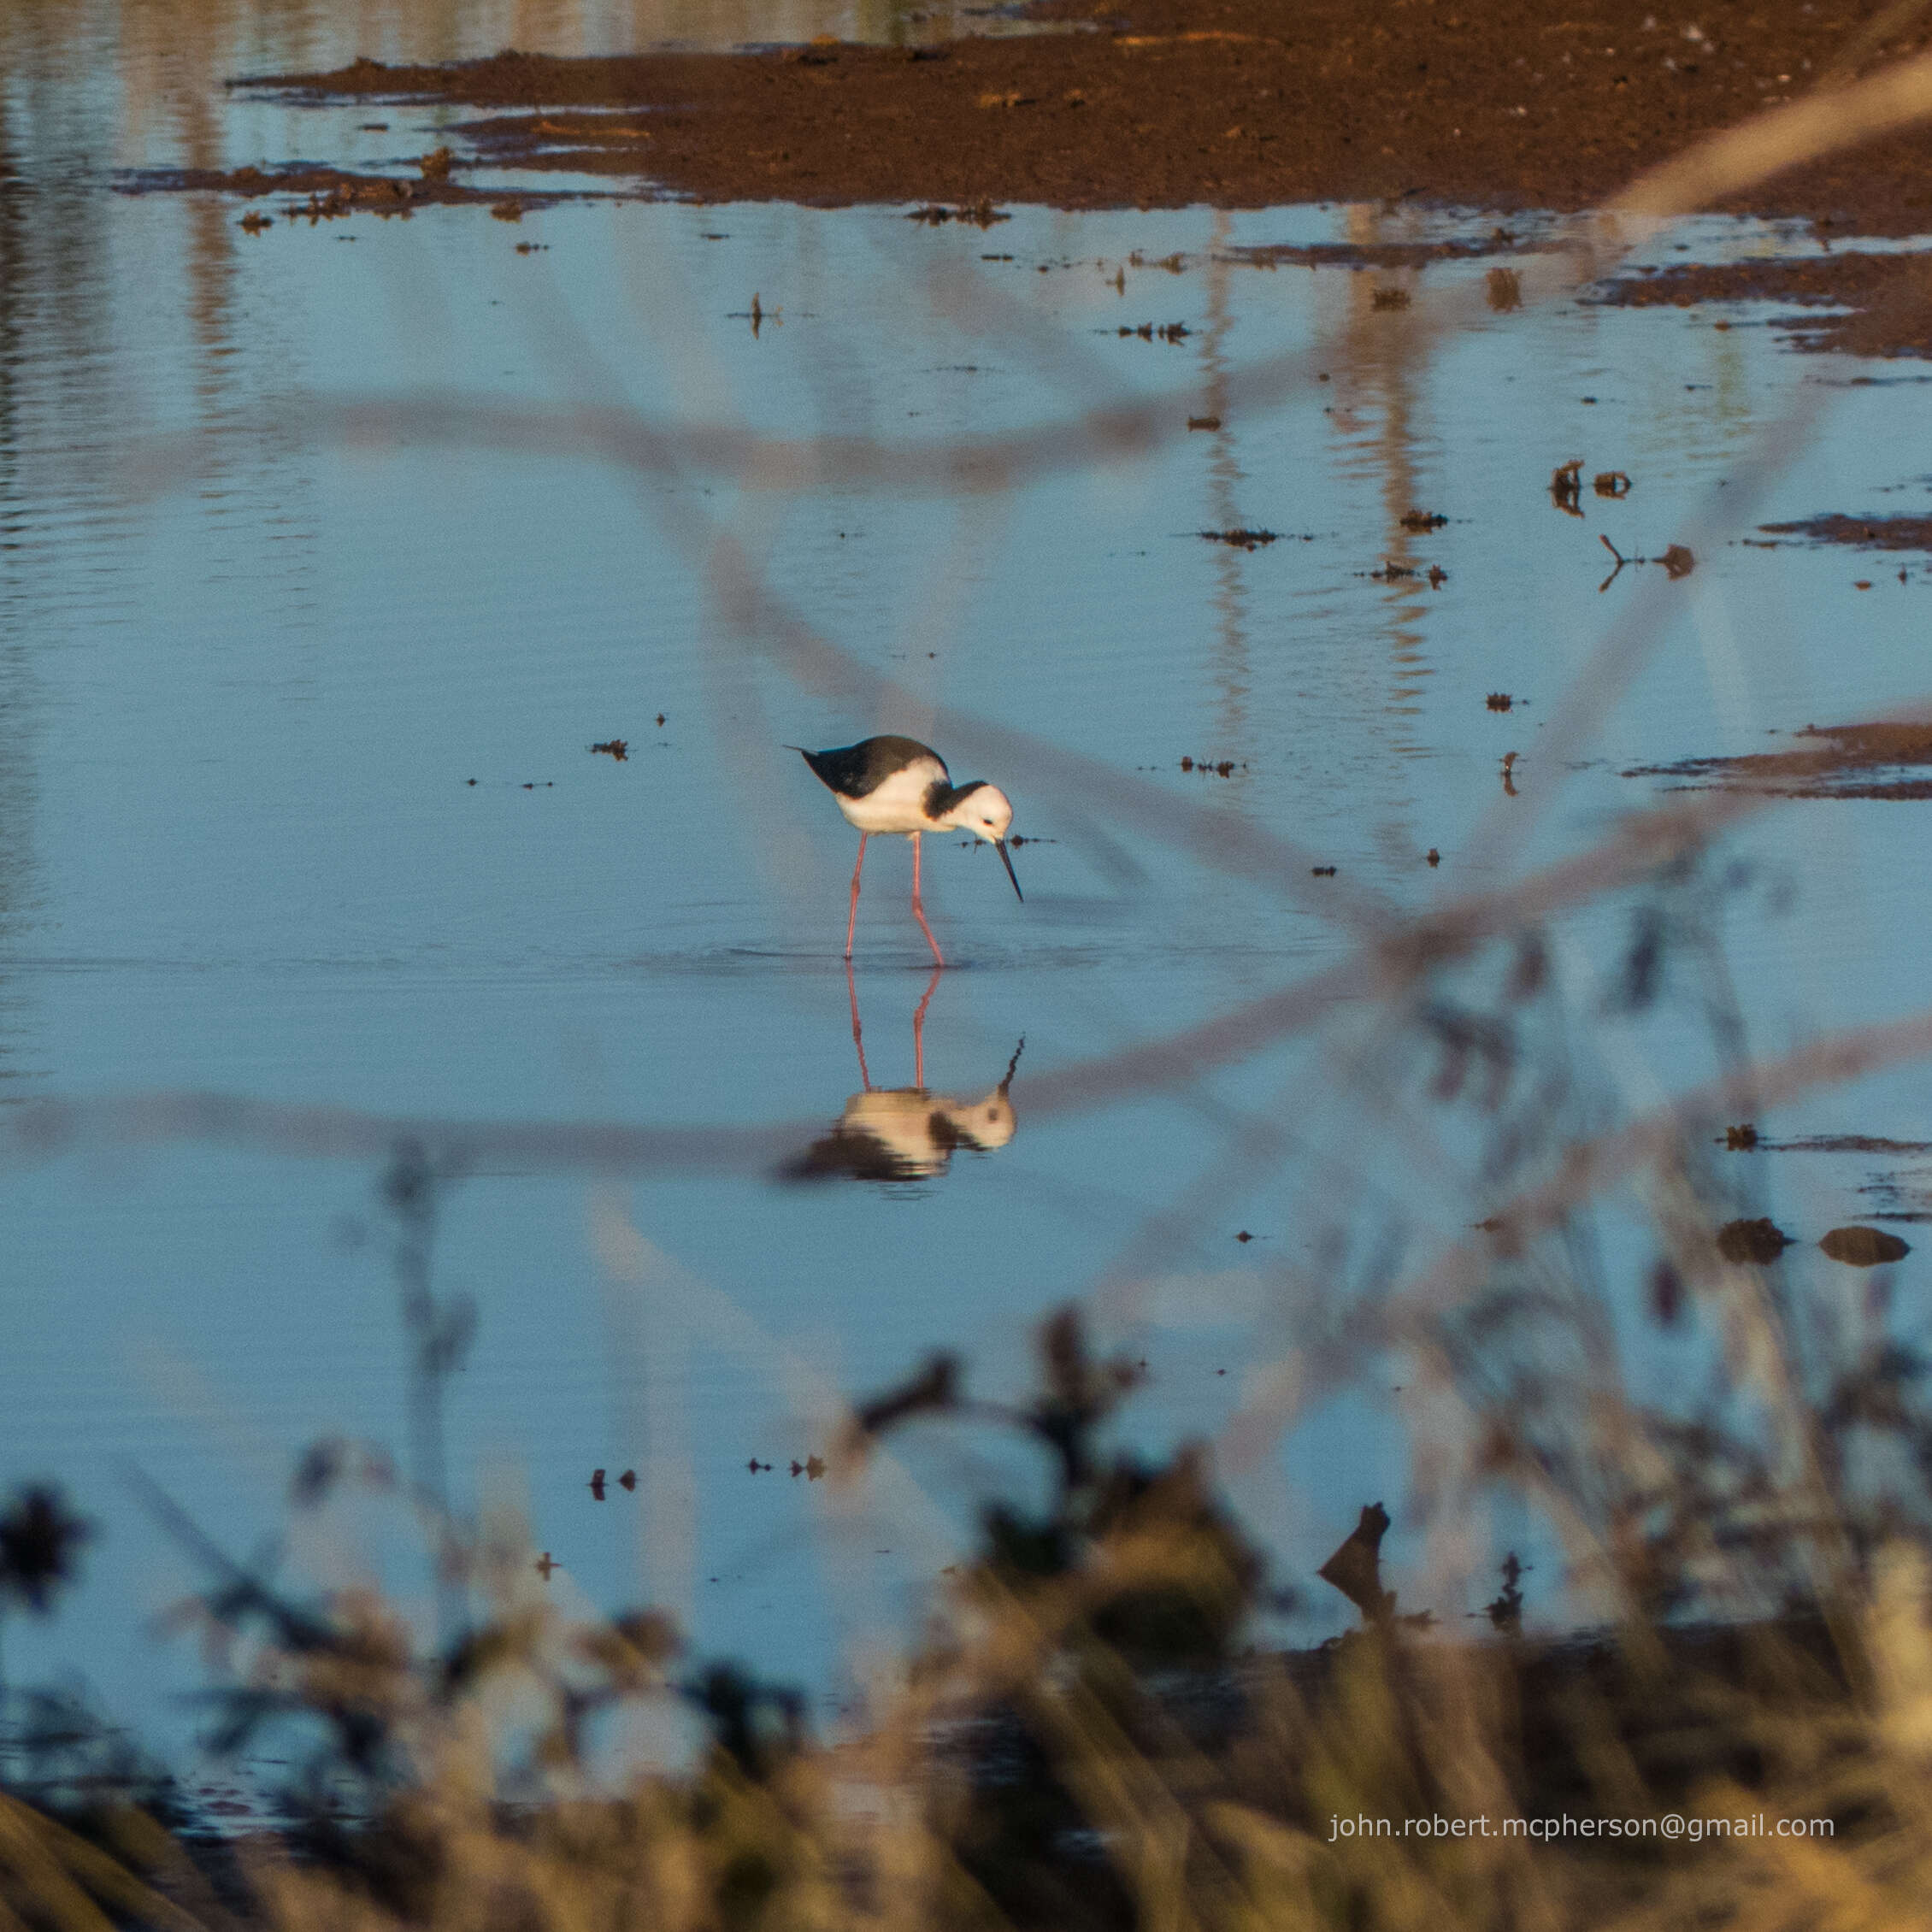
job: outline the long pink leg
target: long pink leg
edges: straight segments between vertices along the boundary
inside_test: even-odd
[[[863,1089],[869,1093],[873,1090],[863,1049],[860,1014],[856,989],[856,981],[849,957],[847,971],[852,1034],[857,1056]]]
[[[852,956],[857,911],[860,896],[861,875],[869,834],[862,833],[857,857],[851,884],[848,931],[844,956],[849,963]]]
[[[922,1093],[925,1088],[923,1069],[923,1027],[928,1006],[941,978],[941,968],[936,966],[914,1016],[913,1026],[916,1063],[916,1087]]]
[[[910,833],[913,855],[912,910],[928,940],[937,964],[941,967],[946,963],[924,915],[921,893],[921,833]]]

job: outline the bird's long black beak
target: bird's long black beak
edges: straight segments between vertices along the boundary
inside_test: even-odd
[[[1016,879],[1005,840],[1000,839],[993,841],[1014,887],[1016,895],[1023,904],[1023,896]]]

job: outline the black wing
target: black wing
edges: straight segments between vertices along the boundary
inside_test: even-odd
[[[945,771],[945,763],[928,745],[904,737],[889,734],[868,739],[851,745],[814,752],[796,747],[817,777],[833,792],[849,799],[867,797],[895,772],[920,757],[934,758]]]

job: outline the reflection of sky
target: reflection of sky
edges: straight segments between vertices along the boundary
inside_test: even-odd
[[[1565,851],[1639,798],[1620,765],[1762,746],[1764,733],[1899,703],[1922,685],[1922,584],[1839,553],[1729,548],[1701,559],[1676,623],[1577,773],[1539,763],[1538,730],[1635,574],[1600,593],[1602,545],[1658,554],[1798,383],[1844,373],[1687,311],[1498,314],[1425,355],[1421,299],[1486,263],[1372,274],[1212,264],[1218,246],[1421,233],[1422,219],[1369,209],[1055,215],[929,232],[890,211],[599,205],[496,223],[480,209],[240,234],[224,203],[119,197],[74,180],[45,138],[26,163],[79,245],[8,216],[0,333],[0,1080],[8,1096],[182,1087],[428,1116],[831,1123],[857,1084],[839,961],[851,835],[782,741],[833,745],[891,722],[839,710],[742,657],[657,517],[666,501],[734,516],[775,586],[829,636],[917,695],[1022,727],[1292,835],[1350,882],[1410,904],[1474,884],[1457,858],[1513,750],[1524,795],[1568,786],[1535,850]],[[1347,1298],[1377,1280],[1392,1201],[1416,1256],[1468,1219],[1466,1129],[1454,1122],[1442,1181],[1393,1127],[1333,1090],[1334,1057],[1276,1051],[1191,1096],[1028,1122],[1027,1076],[1212,1014],[1342,955],[1328,922],[1087,819],[1046,772],[998,771],[1019,807],[1021,907],[988,853],[933,845],[926,884],[950,953],[924,1031],[928,1087],[985,1094],[1025,1036],[1012,1143],[907,1189],[674,1179],[625,1191],[639,1229],[676,1265],[632,1302],[592,1263],[584,1186],[511,1174],[473,1178],[450,1199],[439,1268],[480,1305],[480,1343],[451,1403],[458,1467],[517,1470],[539,1542],[606,1605],[647,1590],[692,1601],[704,1644],[816,1671],[838,1629],[898,1617],[945,1552],[900,1521],[853,1529],[825,1611],[811,1491],[781,1471],[826,1442],[810,1391],[877,1387],[939,1345],[966,1352],[983,1387],[1016,1387],[1037,1316],[1104,1272],[1142,1216],[1227,1175],[1245,1111],[1288,1133],[1286,1175],[1229,1188],[1181,1238],[1133,1337],[1155,1372],[1135,1411],[1152,1440],[1217,1428],[1263,1348],[1291,1335],[1263,1271],[1299,1263]],[[134,1458],[238,1548],[272,1525],[293,1451],[321,1433],[399,1436],[402,1351],[379,1252],[346,1239],[372,1198],[364,1168],[180,1151],[54,1163],[0,1180],[9,1259],[0,1480],[52,1470],[113,1528],[74,1611],[9,1660],[29,1676],[83,1629],[116,1634],[89,1665],[117,1695],[154,1676],[116,1593],[180,1579],[115,1482]],[[1022,425],[1116,392],[1197,381],[1175,415],[1211,413],[1223,375],[1322,333],[1334,344],[1328,377],[1272,414],[1177,438],[1146,462],[1034,483],[1002,506],[829,489],[780,506],[704,480],[634,486],[598,464],[438,448],[316,450],[262,414],[297,393],[609,400],[774,431],[937,438]],[[1741,835],[1764,874],[1733,906],[1730,956],[1761,1047],[1920,1002],[1923,842],[1911,807],[1809,805]],[[1322,1401],[1242,1496],[1304,1578],[1375,1496],[1405,1493],[1392,1387]],[[1763,515],[1917,504],[1920,389],[1851,389]],[[857,964],[875,1079],[904,1085],[926,955],[906,909],[904,850],[885,844],[869,866]],[[589,1500],[588,1470],[640,1462],[676,1381],[697,1545],[688,1576],[626,1540],[643,1503]],[[1597,1029],[1611,1089],[1637,1107],[1710,1069],[1705,1035],[1676,1022]],[[1909,1073],[1807,1103],[1791,1124],[1923,1137],[1923,1082]],[[1857,1163],[1779,1166],[1766,1205],[1811,1237],[1856,1211]],[[188,427],[214,430],[191,479],[135,502],[114,467],[132,443]],[[1546,493],[1555,462],[1631,474],[1630,498],[1562,518]],[[235,118],[277,153],[329,147],[344,121],[244,106]],[[1566,928],[1560,969],[1609,974],[1625,928],[1606,913]],[[934,301],[932,266],[963,264],[1004,308],[969,326]],[[929,1443],[910,1459],[942,1496],[963,1494],[959,1467]],[[1688,1383],[1684,1358],[1631,1334],[1660,1391]],[[1603,1269],[1620,1291],[1640,1251],[1613,1227]],[[1193,534],[1240,525],[1282,533],[1250,553]],[[1370,576],[1391,561],[1449,573],[1440,588]],[[1175,345],[1116,333],[1175,321],[1195,333]],[[1228,779],[1180,772],[1181,756],[1235,763]],[[1034,323],[1066,358],[1043,369]]]

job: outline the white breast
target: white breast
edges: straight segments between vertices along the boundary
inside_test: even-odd
[[[925,815],[924,800],[934,781],[948,782],[947,770],[936,757],[921,757],[898,771],[865,797],[854,799],[834,794],[841,813],[851,825],[867,833],[909,833],[933,829],[932,822]]]

